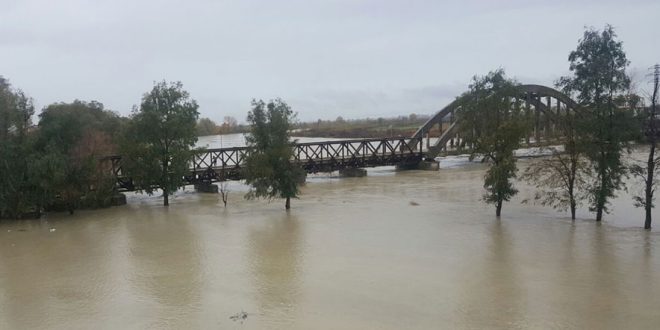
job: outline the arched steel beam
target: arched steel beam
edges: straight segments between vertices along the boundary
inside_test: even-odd
[[[551,121],[553,116],[551,109],[539,100],[543,97],[550,97],[555,99],[564,104],[569,109],[575,111],[578,109],[578,104],[565,94],[555,89],[546,86],[531,84],[527,84],[519,86],[520,95],[511,95],[513,97],[528,101],[539,111],[550,115]],[[434,125],[442,123],[443,119],[453,111],[459,111],[460,107],[460,103],[457,98],[439,111],[419,128],[413,135],[412,138],[422,138],[424,134],[430,131]],[[455,121],[440,137],[430,152],[436,154],[440,151],[439,146],[447,142],[458,128]],[[531,98],[527,98],[528,95],[534,96]]]
[[[529,84],[519,86],[519,91],[523,94],[514,96],[514,97],[518,97],[524,100],[527,93],[534,94],[539,97],[544,97],[549,96],[558,100],[564,104],[570,109],[574,110],[578,108],[577,103],[565,94],[552,88],[540,85]],[[456,110],[459,106],[458,98],[439,111],[424,124],[413,134],[412,138],[421,138],[424,132],[428,132],[435,124],[437,124],[453,110]]]

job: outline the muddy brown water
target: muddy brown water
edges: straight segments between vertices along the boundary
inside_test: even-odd
[[[415,171],[395,172],[390,167],[371,170],[368,177],[342,179],[330,176],[312,177],[289,213],[283,210],[283,201],[245,201],[242,196],[246,188],[233,182],[226,210],[217,196],[186,191],[177,194],[166,209],[158,197],[131,195],[127,206],[94,211],[51,215],[40,221],[5,222],[0,224],[0,329],[507,329],[513,328],[560,329],[660,329],[660,231],[643,231],[642,211],[633,207],[629,195],[621,194],[603,224],[594,223],[592,215],[582,210],[574,223],[566,214],[538,206],[519,203],[534,192],[521,184],[522,194],[504,206],[502,219],[495,219],[493,208],[480,203],[483,166],[473,164],[431,172]]]

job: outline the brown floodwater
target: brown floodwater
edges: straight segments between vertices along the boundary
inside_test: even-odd
[[[129,205],[71,215],[56,214],[39,221],[4,222],[0,224],[0,329],[480,329],[484,328],[591,329],[660,329],[660,231],[643,231],[642,211],[633,207],[629,195],[623,192],[602,224],[595,223],[591,214],[582,210],[574,223],[566,214],[538,206],[519,203],[534,193],[522,184],[520,196],[504,206],[502,219],[494,218],[494,209],[480,202],[483,166],[472,164],[431,172],[417,171],[395,172],[390,168],[373,169],[366,178],[311,177],[300,199],[292,201],[292,211],[285,213],[282,201],[244,201],[245,187],[231,182],[228,208],[224,209],[217,195],[180,192],[165,209],[157,196],[130,195]]]

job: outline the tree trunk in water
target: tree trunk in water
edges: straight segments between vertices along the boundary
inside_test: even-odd
[[[571,216],[572,220],[575,220],[576,216],[576,205],[575,201],[571,201],[570,209],[571,213]]]
[[[655,169],[655,155],[654,157],[655,149],[655,136],[653,136],[651,141],[651,145],[647,165],[647,174],[645,192],[645,222],[644,229],[651,229],[652,214],[653,192],[654,182],[653,184]],[[656,135],[655,129],[651,129],[651,134]],[[656,118],[651,118],[652,121]]]
[[[168,160],[163,158],[162,162],[164,178],[165,178],[165,187],[169,187],[169,183],[168,164]],[[169,193],[168,188],[163,188],[164,202],[164,206],[169,206]],[[168,152],[168,150],[166,147],[166,152]]]
[[[286,200],[285,205],[285,209],[288,210],[290,209],[290,197],[287,197]]]
[[[603,212],[605,207],[606,201],[605,187],[607,186],[607,179],[606,177],[607,173],[603,173],[601,170],[600,177],[600,188],[597,193],[599,193],[598,194],[596,202],[596,221],[598,222],[602,220]]]
[[[502,206],[502,202],[501,200],[497,202],[496,207],[496,216],[499,217],[500,217],[501,213]]]

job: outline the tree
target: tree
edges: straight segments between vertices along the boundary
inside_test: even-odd
[[[556,209],[564,211],[569,210],[573,221],[576,217],[576,209],[585,196],[580,191],[586,186],[589,175],[589,165],[579,147],[574,134],[570,133],[565,135],[566,141],[563,147],[563,151],[553,147],[547,148],[552,152],[550,157],[538,160],[529,165],[521,178],[535,185],[538,189],[535,195],[534,199],[539,201],[543,205],[549,205]]]
[[[88,102],[76,100],[71,103],[53,103],[42,110],[38,127],[36,151],[44,156],[44,160],[37,159],[34,165],[40,168],[34,175],[41,173],[51,173],[48,177],[43,177],[40,184],[41,188],[53,194],[54,209],[64,208],[71,213],[80,206],[83,199],[86,207],[94,207],[108,205],[114,188],[110,174],[104,171],[98,161],[102,157],[116,153],[116,140],[121,122],[119,116],[111,111],[105,110],[103,104],[95,101]]]
[[[152,90],[144,95],[139,108],[134,108],[122,148],[123,166],[129,176],[133,179],[137,190],[152,195],[157,188],[163,191],[164,206],[169,206],[169,196],[184,185],[183,177],[189,172],[189,162],[193,153],[192,149],[197,141],[196,132],[196,124],[198,116],[198,106],[195,100],[190,99],[189,93],[184,90],[181,82],[169,82],[163,81],[155,84]]]
[[[660,64],[654,65],[653,80],[653,89],[650,96],[650,107],[644,109],[643,116],[645,127],[646,139],[649,145],[649,151],[646,166],[635,164],[631,166],[631,170],[632,174],[642,179],[645,185],[643,196],[634,196],[635,206],[645,208],[645,218],[644,229],[651,229],[652,217],[652,209],[654,206],[654,194],[656,182],[655,177],[657,173],[657,167],[660,162],[660,157],[655,155],[659,131],[657,125],[657,112],[658,94],[660,86]]]
[[[622,160],[622,153],[632,130],[629,112],[625,111],[625,94],[630,84],[630,80],[625,71],[629,63],[623,50],[622,42],[618,41],[613,28],[608,24],[602,32],[591,28],[586,30],[576,49],[569,54],[571,76],[561,78],[559,83],[567,93],[575,96],[583,112],[577,121],[579,134],[583,135],[585,153],[592,165],[595,179],[589,188],[590,211],[596,211],[596,220],[601,221],[604,212],[608,212],[608,200],[615,196],[616,191],[624,187],[623,178],[626,172]]]
[[[222,123],[221,131],[223,134],[230,133],[234,132],[238,125],[238,121],[234,117],[230,116],[225,116],[223,120],[223,125]]]
[[[577,108],[573,112],[568,112],[564,115],[559,115],[554,118],[556,128],[563,136],[563,150],[553,147],[546,148],[552,153],[550,157],[535,161],[528,166],[522,178],[538,187],[534,199],[544,205],[548,205],[561,211],[570,210],[572,220],[576,218],[576,208],[586,197],[582,190],[586,188],[590,174],[589,164],[585,157],[584,143],[576,130]]]
[[[290,210],[290,199],[298,196],[299,191],[298,187],[305,174],[299,166],[291,162],[293,155],[293,143],[290,139],[290,130],[295,119],[295,115],[287,104],[279,99],[266,103],[260,100],[252,102],[252,109],[248,114],[247,120],[250,125],[250,131],[246,138],[248,149],[248,154],[245,160],[245,181],[252,187],[245,198],[264,197],[270,199],[277,197],[286,199],[285,208]]]
[[[484,186],[488,192],[484,196],[485,202],[496,205],[496,216],[500,216],[503,202],[508,200],[517,193],[511,180],[516,177],[516,160],[513,153],[520,145],[521,139],[525,136],[528,126],[519,107],[511,107],[511,97],[518,94],[518,83],[507,78],[503,70],[499,69],[483,77],[474,77],[468,91],[459,97],[461,109],[457,112],[460,122],[460,129],[467,142],[473,144],[470,160],[478,156],[490,164],[485,177]]]
[[[198,136],[202,136],[215,135],[219,133],[219,128],[217,124],[212,120],[209,118],[201,118],[197,121],[196,128],[196,132]]]
[[[38,211],[36,206],[41,196],[34,188],[34,179],[29,175],[35,164],[29,160],[35,159],[33,150],[34,140],[29,132],[32,123],[31,119],[34,112],[34,107],[31,99],[20,90],[13,89],[7,80],[0,76],[0,218],[19,218],[32,211]]]

